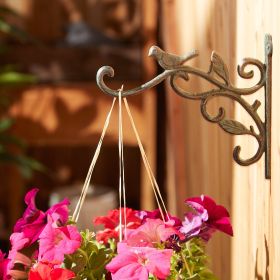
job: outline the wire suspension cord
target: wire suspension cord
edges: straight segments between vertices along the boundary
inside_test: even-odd
[[[151,183],[158,207],[163,220],[166,222],[166,217],[169,221],[170,219],[169,215],[158,185],[149,162],[142,143],[133,118],[126,98],[122,98],[123,85],[119,90],[118,99],[118,127],[119,135],[118,140],[119,162],[119,240],[122,241],[123,235],[126,240],[127,234],[127,226],[126,203],[126,191],[124,170],[123,135],[123,126],[122,103],[122,99],[123,99],[128,116],[132,127],[136,137],[137,141],[146,170],[148,174],[149,179]],[[98,143],[97,147],[92,160],[84,183],[81,194],[73,214],[73,221],[77,222],[89,187],[92,175],[94,169],[100,153],[102,145],[107,129],[109,125],[112,112],[116,101],[116,96],[113,100],[112,104],[105,121],[101,136]]]
[[[119,208],[120,206],[119,213],[119,240],[122,241],[123,235],[123,223],[124,225],[124,237],[126,240],[127,234],[127,230],[126,199],[126,190],[124,172],[124,165],[123,144],[123,129],[122,108],[122,99],[123,85],[119,91],[118,98],[119,109],[118,112],[119,112],[118,123],[119,139],[118,143],[119,155]],[[123,205],[123,210],[122,208]]]
[[[152,169],[150,165],[147,157],[142,143],[138,132],[133,118],[126,98],[124,98],[124,102],[127,113],[129,117],[130,122],[136,137],[141,154],[144,164],[148,174],[149,179],[150,179],[158,206],[163,220],[165,221],[165,214],[167,218],[169,221],[170,219],[169,215],[168,213],[157,182],[153,173]],[[163,211],[161,206],[161,205],[163,206]],[[163,212],[164,209],[164,214]]]
[[[73,214],[72,218],[74,222],[78,221],[81,210],[82,207],[89,187],[93,171],[99,156],[103,141],[105,135],[109,124],[110,122],[111,115],[115,104],[116,98],[114,98],[112,104],[105,121],[101,136],[99,140],[98,144],[93,157],[87,174],[82,190],[81,194]]]

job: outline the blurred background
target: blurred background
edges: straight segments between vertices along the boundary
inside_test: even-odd
[[[186,197],[203,194],[210,195],[219,203],[227,207],[232,217],[235,235],[233,239],[217,234],[209,245],[213,270],[222,279],[279,279],[280,243],[277,237],[280,233],[279,176],[280,159],[279,128],[280,113],[277,109],[280,99],[277,95],[280,89],[279,70],[280,4],[279,0],[153,0],[0,0],[0,240],[0,247],[7,250],[8,237],[13,225],[24,209],[23,195],[31,188],[36,187],[40,189],[37,202],[39,208],[46,209],[49,205],[68,195],[74,205],[81,189],[113,98],[100,92],[95,81],[96,72],[101,66],[110,65],[115,69],[115,77],[106,81],[111,88],[118,89],[123,83],[125,89],[133,88],[149,80],[162,71],[151,57],[147,56],[150,46],[157,45],[169,52],[183,54],[192,49],[198,49],[201,55],[187,63],[204,70],[208,70],[212,50],[216,50],[223,58],[229,68],[231,81],[240,87],[248,87],[258,80],[257,74],[252,81],[244,81],[238,77],[236,67],[243,57],[252,57],[264,61],[264,47],[263,42],[265,33],[271,33],[274,41],[272,151],[272,181],[264,180],[264,159],[249,167],[242,167],[234,163],[232,156],[233,147],[237,144],[242,145],[242,157],[253,155],[258,145],[249,137],[232,137],[221,130],[219,126],[206,122],[201,115],[199,102],[184,99],[174,94],[169,85],[164,83],[142,94],[128,98],[131,109],[148,157],[170,211],[182,217],[186,210],[183,201]],[[118,130],[116,109],[113,113],[110,125],[93,176],[91,189],[81,216],[80,225],[90,227],[93,216],[100,215],[117,206],[118,170]],[[125,172],[128,206],[138,209],[155,209],[153,192],[141,160],[138,146],[127,117],[124,114]],[[215,114],[220,106],[224,106],[228,118],[238,120],[248,126],[253,123],[241,107],[224,98],[215,98],[208,105],[209,112]],[[209,84],[192,76],[187,85],[188,89],[199,91],[209,89]],[[252,103],[257,98],[263,102],[263,91],[247,99]],[[259,110],[264,118],[263,105]]]

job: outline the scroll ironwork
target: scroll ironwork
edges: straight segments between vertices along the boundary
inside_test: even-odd
[[[212,52],[209,71],[205,72],[199,69],[190,66],[184,63],[198,55],[198,52],[194,50],[185,55],[181,56],[176,55],[165,52],[155,45],[150,48],[149,55],[155,58],[164,71],[153,79],[133,89],[125,90],[121,93],[123,97],[137,94],[153,87],[170,77],[171,86],[175,92],[182,97],[195,100],[200,100],[201,113],[206,120],[218,124],[225,132],[235,135],[248,135],[253,137],[257,140],[258,146],[257,150],[252,157],[245,159],[241,158],[240,154],[241,150],[241,146],[236,146],[233,151],[234,160],[240,165],[247,166],[257,162],[265,153],[265,175],[267,179],[271,178],[271,150],[270,146],[271,140],[271,86],[272,64],[272,37],[268,33],[265,37],[265,62],[263,63],[257,59],[249,58],[245,58],[237,69],[240,78],[249,79],[253,78],[254,74],[253,70],[247,71],[248,66],[255,66],[260,74],[256,84],[247,88],[238,88],[233,85],[230,80],[228,68],[224,61],[216,52]],[[216,115],[211,115],[207,110],[207,105],[210,100],[219,96],[229,98],[239,103],[247,112],[253,120],[258,131],[255,130],[254,126],[247,127],[238,121],[226,118],[225,109],[221,106]],[[180,87],[178,82],[179,78],[188,81],[190,75],[195,75],[209,82],[214,88],[204,92],[191,92]],[[100,68],[97,74],[97,84],[104,93],[117,97],[119,91],[109,88],[104,81],[104,76],[114,77],[114,69],[108,65]],[[256,99],[251,105],[243,96],[254,94],[262,88],[264,88],[265,96],[265,120],[263,121],[258,112],[261,102]]]

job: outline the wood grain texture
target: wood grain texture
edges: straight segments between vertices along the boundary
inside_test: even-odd
[[[237,57],[244,57],[249,56],[264,60],[264,49],[263,42],[265,33],[272,33],[274,46],[273,63],[272,106],[272,177],[271,181],[264,179],[264,156],[258,163],[244,169],[236,165],[234,168],[234,176],[233,201],[235,236],[233,240],[232,263],[232,279],[279,279],[280,272],[279,268],[280,258],[280,244],[279,239],[280,229],[279,218],[280,208],[278,200],[280,192],[279,189],[279,133],[279,91],[280,87],[279,76],[280,71],[279,42],[280,34],[279,30],[280,18],[280,3],[276,0],[265,1],[261,0],[257,1],[248,0],[244,1],[237,0],[237,21],[236,30],[237,42]],[[252,154],[256,148],[256,144],[252,142],[249,138],[237,137],[235,141]],[[250,119],[240,108],[236,107],[235,114],[243,123],[249,123]],[[237,85],[248,86],[249,82],[240,80]],[[264,115],[263,105],[259,110]],[[260,96],[256,96],[262,100],[264,99]]]
[[[220,203],[225,205],[231,212],[232,170],[232,138],[223,132],[219,127],[204,120],[200,112],[199,101],[185,100],[178,96],[168,87],[168,121],[169,139],[168,152],[169,156],[168,165],[168,178],[170,202],[169,200],[170,209],[176,209],[180,216],[187,210],[181,201],[186,197],[204,194],[211,196]],[[229,66],[230,70],[234,71],[235,17],[235,1],[191,1],[166,1],[161,1],[163,8],[163,19],[162,34],[166,51],[183,54],[192,49],[198,49],[200,53],[199,57],[192,60],[189,64],[207,71],[210,63],[211,50],[217,51]],[[209,248],[213,270],[222,279],[230,279],[230,238],[218,234],[210,243]],[[230,101],[216,98],[209,103],[209,111],[215,114],[221,105],[226,108],[227,116],[231,116],[233,112],[233,106]],[[187,85],[181,85],[195,91],[200,91],[210,86],[201,80],[192,76]]]
[[[141,12],[143,16],[142,31],[141,29],[142,36],[145,40],[142,49],[143,77],[145,81],[151,80],[156,74],[156,64],[147,56],[150,46],[154,45],[156,41],[157,27],[157,19],[158,5],[156,1],[143,0],[145,1],[141,1]],[[143,130],[145,142],[145,149],[151,168],[156,176],[156,117],[157,107],[155,93],[156,95],[155,89],[151,89],[144,93],[145,97],[143,99],[143,112],[141,123]],[[151,210],[155,208],[155,203],[154,194],[149,179],[148,175],[143,163],[141,165],[141,180],[142,184],[141,189],[141,208]]]
[[[50,85],[40,85],[29,87],[24,90],[20,89],[13,92],[13,102],[10,108],[10,115],[16,119],[14,127],[15,132],[21,137],[30,145],[40,146],[49,145],[86,145],[96,144],[99,138],[109,109],[112,103],[112,97],[106,95],[102,93],[95,83],[75,83],[70,84]],[[145,139],[145,134],[146,129],[141,126],[144,111],[143,100],[141,96],[136,96],[129,99],[133,115],[138,126],[140,135]],[[115,107],[112,114],[111,123],[106,136],[105,141],[109,143],[117,143],[118,135],[118,128],[117,124],[118,114],[117,107]],[[136,140],[130,125],[128,117],[124,114],[124,125],[127,129],[124,132],[124,140],[126,145],[136,145]],[[109,83],[112,88],[121,88],[121,83],[119,80]],[[132,88],[138,86],[139,82],[126,83],[127,88]]]
[[[227,135],[214,125],[206,123],[202,118],[199,111],[199,105],[189,102],[175,103],[169,102],[169,106],[173,108],[169,117],[170,125],[178,129],[182,124],[185,131],[185,168],[186,186],[176,185],[176,198],[170,201],[179,201],[177,196],[182,194],[182,187],[186,195],[196,195],[202,192],[213,196],[220,202],[229,207],[232,215],[235,236],[231,241],[231,247],[228,239],[220,241],[220,236],[213,242],[210,251],[213,261],[213,269],[221,279],[243,279],[274,280],[279,279],[280,271],[279,267],[280,259],[280,225],[279,221],[280,205],[278,201],[280,193],[280,153],[279,107],[280,99],[278,95],[280,88],[279,74],[280,70],[279,44],[280,32],[280,2],[276,0],[267,1],[263,0],[209,1],[176,1],[161,1],[166,8],[164,21],[165,25],[163,35],[166,40],[166,50],[181,53],[194,47],[200,49],[201,53],[195,65],[207,69],[210,51],[214,49],[221,55],[229,66],[231,80],[239,86],[249,87],[258,79],[257,75],[253,81],[243,80],[237,75],[236,66],[242,58],[251,57],[264,61],[264,47],[263,42],[265,33],[271,33],[273,37],[274,49],[273,62],[272,117],[272,181],[264,180],[264,156],[258,163],[248,167],[242,167],[234,163],[231,156],[232,142],[242,146],[242,157],[251,156],[255,151],[258,145],[249,137],[245,136],[232,137]],[[227,103],[226,107],[233,118],[248,126],[253,123],[247,114],[239,105]],[[253,96],[245,97],[250,103],[257,98],[263,101],[263,91]],[[181,169],[171,168],[173,179],[179,181]],[[175,162],[183,162],[174,151],[181,148],[172,148],[170,153]],[[190,85],[199,90],[205,86],[199,81],[190,81]],[[178,110],[184,115],[184,122],[173,113]],[[222,100],[216,100],[210,109],[216,108]],[[258,110],[264,118],[264,109],[262,105]],[[181,145],[181,139],[171,143]]]

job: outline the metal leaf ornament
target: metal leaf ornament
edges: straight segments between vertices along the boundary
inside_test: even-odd
[[[209,71],[209,73],[216,73],[219,77],[223,79],[228,86],[229,83],[229,73],[228,69],[226,65],[222,59],[217,53],[213,52],[212,51],[211,59],[211,63]]]
[[[247,134],[251,132],[241,123],[237,121],[233,120],[223,120],[219,122],[219,124],[223,130],[231,134],[240,135]]]

